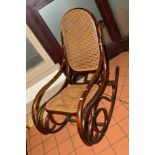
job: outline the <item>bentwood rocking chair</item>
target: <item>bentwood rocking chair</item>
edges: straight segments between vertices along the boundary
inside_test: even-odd
[[[114,80],[109,80],[109,75],[108,64],[103,43],[103,24],[101,21],[97,23],[92,14],[86,10],[81,8],[77,8],[69,11],[65,14],[63,18],[61,23],[62,37],[62,43],[64,51],[64,58],[62,64],[58,73],[39,91],[34,100],[32,108],[32,115],[34,124],[38,130],[44,134],[54,133],[60,130],[69,122],[76,122],[77,126],[78,132],[82,140],[86,145],[90,146],[98,142],[102,139],[106,132],[111,119],[114,107],[116,97],[117,87],[119,72],[119,67],[116,67]],[[53,97],[44,104],[40,105],[40,102],[47,89],[59,78],[62,73],[65,73],[66,77],[65,83],[59,92]],[[112,88],[112,92],[111,96],[104,95],[104,91],[107,86],[109,86]],[[64,115],[64,119],[61,123],[55,119],[55,114]],[[103,105],[101,100],[107,100],[110,106],[110,110],[107,110]],[[104,117],[103,121],[98,121],[98,117],[101,112]],[[79,77],[83,76],[84,78],[83,82],[78,82]],[[92,74],[90,81],[88,75]]]

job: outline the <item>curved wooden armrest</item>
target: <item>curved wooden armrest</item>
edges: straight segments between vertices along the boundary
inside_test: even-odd
[[[58,72],[47,84],[43,86],[37,94],[33,102],[32,109],[32,117],[35,125],[37,122],[37,113],[39,108],[40,102],[43,96],[47,90],[60,76],[62,74],[65,67],[65,60],[63,60],[62,64],[59,71]]]

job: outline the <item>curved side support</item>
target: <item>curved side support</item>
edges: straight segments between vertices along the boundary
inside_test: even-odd
[[[98,142],[102,139],[106,132],[110,122],[114,107],[116,97],[117,89],[118,77],[119,73],[119,69],[120,68],[116,67],[116,72],[115,81],[112,81],[114,82],[109,84],[112,86],[112,95],[111,99],[105,97],[104,99],[111,102],[111,107],[109,113],[104,107],[100,107],[99,104],[100,100],[102,99],[102,95],[105,89],[108,82],[109,75],[108,71],[109,72],[107,63],[103,46],[102,41],[103,41],[102,30],[102,26],[103,28],[102,22],[99,22],[98,25],[99,41],[99,45],[101,53],[101,57],[98,69],[92,79],[88,85],[87,89],[82,95],[80,99],[78,107],[77,120],[77,126],[79,134],[82,140],[86,145],[90,146]],[[101,77],[101,82],[99,83],[99,87],[96,93],[95,94],[85,106],[84,107],[85,101],[92,87],[96,82],[98,79],[100,75]],[[103,122],[97,122],[97,117],[102,113],[104,117],[105,118],[101,121]]]
[[[102,94],[105,88],[107,79],[106,72],[106,64],[104,60],[105,59],[103,53],[101,53],[101,57],[98,70],[96,72],[92,79],[88,85],[87,89],[82,95],[80,99],[78,107],[77,120],[77,126],[79,134],[84,143],[89,146],[89,145],[93,145],[93,144],[98,142],[100,139],[102,132],[96,132],[95,136],[94,133],[94,127],[97,131],[97,127],[95,128],[96,122],[95,124],[96,119],[95,119],[102,110],[105,116],[105,120],[107,120],[107,116],[106,109],[103,109],[99,110],[96,114],[96,110],[98,106],[99,100],[100,102],[100,97]],[[91,89],[94,84],[98,79],[100,74],[102,74],[102,83],[100,84],[98,89],[95,94],[85,106],[84,108],[84,105],[85,101]]]
[[[115,80],[110,83],[110,84],[112,88],[112,94],[111,98],[106,97],[102,96],[101,95],[105,89],[105,84],[102,84],[97,91],[90,101],[87,103],[85,107],[84,106],[85,98],[81,98],[79,104],[77,119],[77,125],[79,134],[82,140],[86,145],[90,146],[98,142],[102,139],[106,132],[110,123],[110,122],[114,108],[117,90],[117,86],[119,73],[119,67],[116,67],[115,78]],[[104,107],[99,106],[99,103],[103,98],[109,102],[109,105],[111,101],[111,106],[109,111]],[[103,120],[97,120],[98,116],[102,113],[103,117]]]
[[[41,100],[43,96],[47,90],[60,76],[62,74],[66,64],[64,59],[63,61],[59,71],[58,72],[45,86],[43,86],[36,96],[33,103],[32,108],[32,117],[34,124],[39,131],[45,134],[51,133],[55,132],[59,130],[67,123],[68,117],[65,118],[63,122],[60,123],[56,122],[52,114],[46,112],[45,107],[46,103],[44,103],[41,107],[40,104]],[[59,126],[58,128],[56,127],[57,125]],[[44,118],[45,116],[45,120]]]

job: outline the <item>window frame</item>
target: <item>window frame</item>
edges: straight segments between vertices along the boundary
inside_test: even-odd
[[[33,67],[30,69],[26,71],[26,84],[27,88],[31,86],[49,74],[54,70],[54,66],[56,65],[53,61],[48,55],[46,51],[40,43],[39,41],[28,26],[26,26],[26,36],[27,38],[30,42],[40,55],[43,59],[43,62],[40,63],[34,67]]]

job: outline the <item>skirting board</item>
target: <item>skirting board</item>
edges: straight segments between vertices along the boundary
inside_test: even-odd
[[[127,51],[129,51],[129,37],[127,36],[128,37],[124,37],[119,40],[120,41],[109,43],[111,44],[107,45],[106,46],[107,55],[108,59],[111,59],[118,55],[122,52]]]

